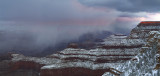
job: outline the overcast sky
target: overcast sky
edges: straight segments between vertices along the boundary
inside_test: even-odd
[[[127,34],[133,28],[141,21],[156,20],[160,20],[160,0],[0,0],[0,29],[1,33],[5,32],[6,36],[0,38],[1,42],[0,43],[0,47],[2,48],[5,46],[9,46],[4,49],[9,48],[11,49],[16,47],[16,48],[20,46],[24,40],[29,38],[30,42],[22,47],[25,48],[30,48],[30,46],[34,45],[34,47],[44,46],[53,45],[61,41],[76,38],[82,34],[91,31],[103,30],[107,30],[118,33],[122,33]],[[6,37],[10,37],[8,41]]]
[[[118,22],[130,22],[131,24],[126,26],[134,26],[136,25],[132,25],[132,23],[136,22],[136,23],[141,21],[144,20],[148,20],[148,17],[150,17],[150,15],[158,15],[160,11],[159,12],[160,5],[159,7],[160,1],[160,0],[112,0],[0,0],[0,21],[3,22],[7,21],[8,22],[34,22],[41,24],[49,24],[53,26],[58,25],[65,25],[83,26],[87,25],[94,26],[110,26]]]

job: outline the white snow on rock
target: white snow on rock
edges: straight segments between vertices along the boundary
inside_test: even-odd
[[[68,68],[73,67],[81,67],[88,68],[93,70],[98,69],[108,69],[110,66],[122,64],[120,63],[105,63],[99,64],[95,64],[92,62],[88,61],[86,62],[73,62],[61,63],[49,65],[44,66],[40,69],[53,69],[62,68],[66,68],[70,67]]]
[[[37,58],[39,57],[26,57],[22,55],[18,54],[13,54],[12,57],[13,55],[12,61],[16,62],[17,61],[32,61],[41,64],[46,64],[40,69],[51,69],[64,68],[75,67],[79,67],[88,68],[93,70],[98,69],[103,69],[112,68],[112,66],[117,66],[121,64],[128,59],[130,59],[134,57],[138,52],[136,51],[139,51],[139,47],[125,48],[115,48],[113,47],[111,48],[106,49],[102,48],[98,48],[89,50],[77,48],[67,48],[63,50],[58,53],[53,54],[47,57]],[[106,38],[102,44],[112,46],[127,46],[125,47],[132,46],[140,45],[144,44],[143,41],[144,40],[139,39],[130,39],[126,37],[128,36],[122,35],[113,35],[107,38]]]
[[[119,37],[118,35],[118,37],[114,35],[111,35],[111,36],[103,40],[106,42],[102,42],[102,44],[112,46],[110,45],[115,46],[117,45],[118,47],[119,45],[122,46],[129,46],[140,45],[144,44],[144,41],[141,39],[135,39],[127,38],[127,36],[123,36],[123,34],[121,38],[121,36]]]
[[[160,68],[160,67],[157,66],[157,64],[160,64],[160,62],[157,61],[157,59],[160,54],[157,52],[160,52],[159,48],[160,48],[159,42],[160,38],[160,32],[156,31],[151,31],[149,34],[149,38],[147,39],[147,43],[144,45],[146,46],[141,49],[139,54],[133,58],[133,59],[137,59],[136,60],[132,60],[132,59],[129,61],[127,61],[127,62],[117,66],[113,66],[113,68],[114,68],[122,72],[124,72],[119,76],[160,76],[160,69],[157,68]],[[108,72],[107,72],[103,75],[101,76],[114,76],[114,75]]]

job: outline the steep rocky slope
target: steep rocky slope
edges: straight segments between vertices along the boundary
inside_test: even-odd
[[[150,36],[146,39],[147,41],[144,47],[142,47],[138,55],[133,58],[129,61],[126,62],[126,63],[116,66],[116,65],[112,67],[122,72],[124,73],[121,73],[121,76],[160,76],[160,32],[156,31],[151,31],[148,35]],[[114,76],[114,75],[108,72],[103,75],[104,76]]]
[[[150,30],[151,31],[160,31],[160,21],[144,21],[140,23],[136,26],[138,27],[135,27],[134,30],[133,28],[129,37],[131,38],[135,38],[136,40],[136,38],[140,39],[138,38],[144,39],[148,38]]]

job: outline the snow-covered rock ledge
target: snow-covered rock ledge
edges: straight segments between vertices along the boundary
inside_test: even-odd
[[[142,47],[139,54],[129,61],[127,61],[127,62],[120,65],[116,65],[112,67],[115,68],[117,70],[123,72],[119,75],[122,76],[160,76],[160,32],[156,31],[151,31],[149,34],[149,36],[146,43],[144,47]],[[113,73],[107,72],[101,76],[116,76],[112,74]]]

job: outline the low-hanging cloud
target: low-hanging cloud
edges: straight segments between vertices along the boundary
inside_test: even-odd
[[[76,39],[81,35],[88,32],[103,30],[108,30],[113,32],[120,33],[128,34],[131,29],[135,27],[137,23],[141,20],[141,17],[145,17],[147,13],[143,11],[147,11],[146,10],[142,10],[140,9],[144,8],[139,5],[139,9],[134,7],[134,9],[132,6],[137,3],[138,3],[138,1],[134,2],[132,2],[128,0],[124,0],[124,2],[120,1],[112,0],[113,1],[105,0],[53,0],[1,0],[0,3],[0,48],[1,52],[16,50],[25,51],[32,53],[36,52],[40,52],[47,48],[47,47],[57,45],[55,44],[71,40]],[[144,7],[148,6],[150,8],[145,2]],[[128,8],[132,8],[133,10],[132,10]],[[142,11],[143,12],[138,12],[138,11]],[[134,13],[130,12],[134,11]]]
[[[0,53],[4,52],[13,51],[13,52],[16,51],[27,54],[28,55],[34,55],[37,53],[43,52],[45,50],[50,47],[54,47],[56,45],[60,43],[71,41],[78,40],[79,36],[80,36],[88,32],[98,31],[101,30],[106,30],[106,26],[102,29],[104,27],[92,26],[93,27],[89,26],[86,25],[84,29],[84,26],[80,26],[68,25],[67,26],[63,25],[55,25],[45,24],[47,25],[34,23],[29,23],[21,22],[23,23],[13,22],[1,22],[0,29]],[[57,51],[56,49],[55,51]]]
[[[58,43],[76,39],[81,35],[90,31],[105,30],[109,29],[111,23],[115,20],[118,15],[118,12],[114,10],[110,9],[96,8],[88,7],[83,5],[76,0],[13,0],[15,1],[7,0],[2,0],[4,1],[0,1],[0,27],[3,27],[1,28],[0,29],[1,33],[0,34],[0,48],[1,52],[4,51],[10,51],[14,50],[31,52],[32,53],[36,52],[40,52],[47,48],[47,47],[56,45]]]

